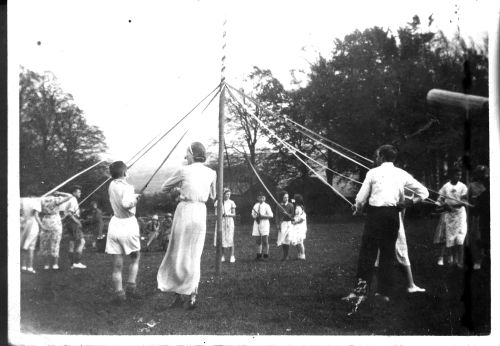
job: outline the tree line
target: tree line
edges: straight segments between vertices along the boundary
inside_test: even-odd
[[[63,91],[54,74],[50,72],[37,73],[21,66],[19,77],[20,86],[19,95],[20,181],[20,188],[21,196],[32,195],[41,195],[50,190],[71,176],[102,160],[99,155],[105,152],[107,148],[103,132],[97,127],[88,124],[83,111],[75,103],[72,95]],[[72,184],[81,185],[84,193],[92,191],[100,183],[106,179],[106,165],[100,165],[76,179],[62,190],[68,190]],[[105,204],[104,188],[93,198]]]
[[[347,148],[368,158],[372,158],[374,150],[382,144],[395,144],[400,152],[399,165],[411,172],[415,177],[431,188],[437,188],[446,180],[447,170],[453,166],[461,166],[464,153],[464,113],[444,113],[430,108],[425,101],[428,91],[435,88],[463,93],[464,62],[471,68],[472,83],[468,93],[488,97],[488,61],[487,38],[480,44],[468,43],[457,34],[449,40],[442,32],[432,32],[415,15],[411,22],[397,30],[396,34],[378,27],[355,31],[333,42],[333,48],[329,57],[320,56],[311,64],[306,83],[295,80],[297,87],[287,90],[270,70],[255,67],[247,78],[254,88],[244,91],[260,102],[261,107],[256,107],[248,100],[243,101],[283,139],[305,153],[336,171],[362,178],[366,170],[309,140],[286,123],[284,116]],[[230,145],[246,146],[252,163],[274,181],[274,185],[285,187],[297,177],[305,181],[311,178],[311,172],[276,139],[266,137],[267,131],[248,117],[249,109],[233,102],[228,102],[229,128],[240,133]],[[472,164],[488,164],[488,114],[481,114],[472,119]],[[322,170],[329,182],[343,180],[328,170]],[[263,146],[259,153],[267,153],[264,160],[256,160],[259,145]],[[275,150],[268,150],[265,144],[270,144]],[[229,156],[240,156],[234,150]],[[272,114],[263,110],[272,109]]]

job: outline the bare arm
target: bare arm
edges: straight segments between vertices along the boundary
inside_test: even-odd
[[[162,192],[166,192],[170,190],[171,188],[177,184],[182,181],[182,169],[177,169],[172,175],[167,178],[163,184],[162,183],[161,190]]]
[[[214,173],[214,177],[212,182],[211,183],[210,187],[209,196],[211,199],[215,199],[216,193],[216,186],[217,176],[215,172]]]

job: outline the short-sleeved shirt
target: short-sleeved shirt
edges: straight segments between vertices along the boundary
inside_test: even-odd
[[[63,219],[67,217],[71,214],[78,218],[80,215],[80,211],[79,204],[76,198],[76,197],[73,196],[66,202],[62,208],[63,210],[64,215]]]
[[[119,178],[112,181],[109,186],[108,190],[110,201],[113,211],[115,217],[120,218],[127,218],[135,216],[136,207],[137,201],[135,192],[134,187],[127,182],[124,178]]]
[[[230,214],[234,214],[236,208],[236,204],[232,200],[228,199],[230,200],[224,200],[223,203],[223,214],[227,215]],[[217,201],[215,201],[214,205],[215,209],[215,213],[217,214]]]
[[[454,186],[451,182],[447,182],[439,191],[440,196],[439,199],[440,202],[443,202],[451,206],[456,206],[460,204],[460,200],[467,196],[468,190],[465,184],[459,181]],[[445,198],[450,197],[452,198]]]
[[[253,208],[252,211],[252,215],[253,217],[257,217],[258,215],[263,216],[267,216],[272,217],[274,216],[271,208],[270,205],[265,202],[261,203],[256,203]]]

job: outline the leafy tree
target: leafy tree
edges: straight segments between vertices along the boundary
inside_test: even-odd
[[[101,130],[87,123],[83,112],[74,102],[72,95],[63,92],[53,74],[49,72],[41,74],[22,68],[20,69],[20,175],[21,193],[26,194],[29,190],[41,195],[74,174],[101,160],[99,155],[106,150],[105,138]],[[104,172],[106,168],[102,165],[78,178],[70,184],[81,184],[83,188],[83,195],[92,190],[100,183],[106,179]],[[101,195],[95,198],[102,201]]]

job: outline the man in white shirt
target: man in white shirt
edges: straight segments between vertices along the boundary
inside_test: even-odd
[[[63,221],[66,231],[69,236],[69,257],[72,265],[70,269],[85,269],[86,267],[81,261],[85,241],[82,229],[82,224],[79,219],[80,215],[80,210],[78,200],[81,196],[81,187],[77,185],[72,187],[71,192],[72,196],[66,204],[64,212],[65,215]]]
[[[354,292],[347,297],[360,296],[366,296],[367,290],[370,285],[373,272],[373,264],[377,257],[378,250],[380,250],[378,277],[378,285],[376,295],[381,296],[382,300],[388,301],[393,282],[392,273],[393,262],[395,257],[395,243],[398,235],[399,223],[399,210],[413,205],[427,198],[429,194],[426,188],[405,171],[393,165],[398,151],[391,145],[382,145],[376,152],[376,161],[381,165],[368,171],[365,179],[356,197],[354,215],[360,215],[366,206],[367,217],[363,234],[358,262],[357,276],[358,282]],[[413,198],[405,199],[405,190],[414,192]]]

